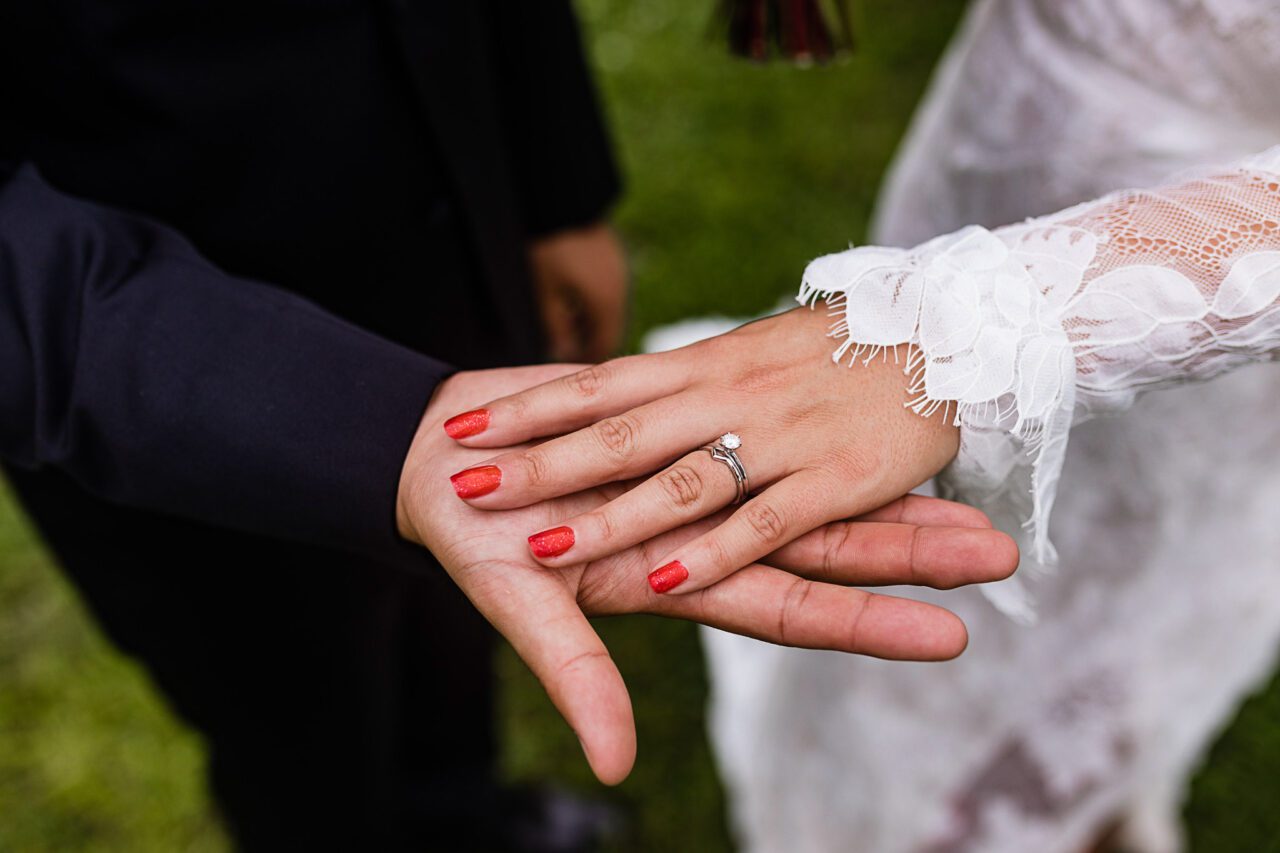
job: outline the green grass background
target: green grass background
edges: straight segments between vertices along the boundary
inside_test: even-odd
[[[634,331],[706,312],[745,314],[766,308],[793,289],[805,260],[862,238],[879,180],[964,5],[956,0],[868,0],[858,6],[860,46],[849,60],[822,68],[758,66],[730,59],[708,32],[710,3],[673,0],[579,0],[588,40],[628,178],[628,194],[617,215],[631,254],[635,280]],[[143,670],[106,644],[11,502],[0,489],[0,850],[225,850],[228,846],[206,793],[201,740],[177,722],[148,684]],[[508,651],[500,656],[506,772],[513,779],[549,780],[611,800],[630,817],[630,829],[614,846],[627,851],[714,851],[731,849],[723,801],[703,728],[706,681],[695,629],[680,623],[634,616],[598,624],[633,689],[641,753],[633,777],[617,789],[603,790],[590,778],[576,742],[526,670]],[[1187,811],[1194,851],[1280,851],[1280,686],[1279,682],[1248,704],[1197,777]]]

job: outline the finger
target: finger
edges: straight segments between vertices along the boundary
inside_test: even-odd
[[[584,291],[584,312],[585,328],[580,330],[584,335],[588,357],[596,361],[603,360],[614,354],[621,344],[625,325],[625,305],[627,290],[624,272],[621,281],[612,286],[606,281],[605,286],[589,288]]]
[[[936,526],[982,528],[991,528],[992,524],[984,513],[972,506],[925,495],[907,494],[879,508],[860,515],[854,521],[877,521]]]
[[[446,422],[445,429],[456,440],[473,447],[501,447],[544,436],[563,434],[677,392],[686,386],[690,377],[688,358],[682,349],[671,352],[626,357],[595,365],[524,391],[491,402],[479,409],[458,415]]]
[[[528,388],[577,372],[584,365],[566,364],[545,364],[469,372],[473,381],[466,386],[468,394],[458,395],[447,389],[444,393],[463,397],[455,402],[458,406],[477,406],[486,402],[497,389]],[[448,431],[484,428],[482,424],[476,423],[474,418],[460,422],[458,418],[446,416],[425,424],[423,428],[438,429],[443,427]],[[477,389],[486,396],[472,399],[471,394],[477,393]],[[432,413],[435,397],[428,405],[428,414]],[[451,420],[455,423],[453,427],[447,426]],[[474,410],[471,414],[475,414],[483,410]]]
[[[683,618],[781,645],[848,652],[893,660],[939,661],[957,657],[967,645],[967,632],[961,619],[946,609],[926,603],[807,580],[775,568],[754,564],[710,587],[684,596],[654,596],[652,612]]]
[[[703,518],[728,506],[737,495],[736,481],[727,467],[702,449],[684,456],[667,468],[607,503],[566,521],[554,528],[529,536],[530,551],[544,566],[559,566],[606,557]],[[761,473],[767,483],[778,475],[767,468]]]
[[[695,444],[703,443],[717,433],[714,415],[705,407],[696,406],[686,395],[678,394],[602,420],[566,436],[505,453],[475,467],[495,470],[496,485],[482,479],[480,489],[470,488],[470,474],[453,479],[460,497],[483,509],[506,509],[530,505],[554,497],[575,493],[591,487],[649,473],[673,461]]]
[[[787,477],[746,502],[719,526],[669,555],[662,564],[647,575],[650,585],[656,593],[690,593],[714,584],[740,568],[756,561],[828,521],[828,502],[818,499],[824,482],[814,473],[804,472]]]
[[[810,579],[833,583],[865,586],[909,584],[949,589],[964,585],[1001,580],[1011,575],[1017,568],[1019,556],[1016,543],[1007,534],[989,529],[859,521],[831,523],[801,536],[765,558],[767,564]]]
[[[583,360],[576,319],[575,311],[564,289],[547,285],[540,299],[541,312],[548,350],[551,358],[558,361]]]
[[[552,701],[578,737],[593,772],[604,784],[615,785],[625,779],[634,764],[636,749],[634,722],[628,691],[605,646],[567,590],[556,589],[531,607],[527,596],[512,596],[499,589],[475,602],[510,643],[545,688]]]

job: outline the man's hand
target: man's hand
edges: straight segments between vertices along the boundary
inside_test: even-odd
[[[627,776],[635,758],[635,737],[629,696],[620,675],[586,616],[643,612],[683,618],[781,644],[848,651],[889,658],[931,660],[951,658],[962,651],[968,639],[963,624],[952,613],[932,605],[847,588],[845,584],[919,583],[943,588],[1006,577],[1017,563],[1016,547],[976,510],[934,499],[909,496],[854,522],[841,522],[818,529],[721,582],[684,597],[655,595],[644,576],[654,557],[702,533],[722,519],[718,516],[678,529],[604,559],[547,570],[533,561],[524,533],[600,505],[624,492],[627,486],[615,484],[514,510],[482,511],[459,501],[449,475],[483,461],[489,452],[461,447],[445,435],[445,416],[578,369],[561,365],[460,373],[442,385],[430,404],[405,462],[396,513],[402,536],[429,548],[476,607],[502,633],[538,677],[579,738],[592,769],[601,780],[613,785]]]
[[[627,290],[627,272],[623,249],[613,229],[604,223],[554,234],[533,243],[530,250],[530,261],[551,358],[556,361],[597,362],[612,356],[621,344],[625,321]]]

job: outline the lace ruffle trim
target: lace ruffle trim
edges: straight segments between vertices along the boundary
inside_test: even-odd
[[[880,357],[886,348],[909,342],[915,348],[905,368],[910,378],[909,407],[925,417],[940,411],[962,428],[961,454],[940,480],[973,504],[991,504],[1012,486],[1031,499],[1023,512],[1024,568],[1049,567],[1057,560],[1047,534],[1047,522],[1071,420],[1076,366],[1063,320],[1065,306],[1075,297],[1097,250],[1094,234],[1073,227],[1030,224],[993,233],[976,225],[935,239],[913,250],[862,247],[816,259],[806,268],[798,301],[809,306],[824,298],[836,319],[830,335],[841,340],[832,360],[853,363]],[[1034,616],[1025,595],[1008,591],[996,597],[998,606],[1022,622]]]

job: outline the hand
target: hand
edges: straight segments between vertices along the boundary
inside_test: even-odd
[[[574,362],[598,362],[614,354],[621,345],[625,322],[627,275],[624,253],[613,229],[605,223],[557,233],[532,243],[530,261],[542,319],[552,360]]]
[[[471,506],[488,510],[521,507],[601,484],[641,476],[668,465],[662,472],[603,506],[555,519],[567,531],[531,539],[534,556],[544,565],[558,567],[598,559],[715,513],[736,498],[736,482],[728,467],[699,448],[730,430],[741,437],[739,456],[758,494],[705,534],[664,551],[650,568],[654,590],[699,591],[825,523],[865,513],[896,499],[937,473],[957,453],[958,431],[944,416],[923,417],[903,407],[907,399],[906,346],[854,367],[832,363],[825,312],[799,309],[742,326],[732,332],[672,352],[623,358],[577,372],[483,406],[486,429],[456,436],[466,446],[494,448],[579,430],[536,446],[510,450],[483,463],[496,473],[492,490],[457,490]]]
[[[577,368],[545,366],[458,374],[442,385],[428,409],[405,461],[396,515],[403,537],[428,546],[472,602],[507,639],[535,673],[579,737],[593,770],[604,783],[621,782],[634,762],[635,742],[629,697],[618,672],[586,616],[646,612],[687,619],[780,644],[855,652],[889,658],[942,660],[960,654],[968,640],[962,623],[948,611],[928,604],[846,588],[844,584],[920,583],[943,587],[1007,576],[1016,562],[1016,548],[976,510],[932,498],[909,497],[857,521],[833,524],[799,539],[725,581],[692,596],[657,596],[644,580],[645,568],[655,557],[707,531],[720,520],[716,516],[601,560],[561,562],[561,571],[549,572],[534,563],[519,532],[592,510],[623,494],[625,486],[613,485],[509,512],[482,512],[457,500],[447,475],[483,459],[487,453],[458,447],[442,430],[444,415],[561,375]]]

